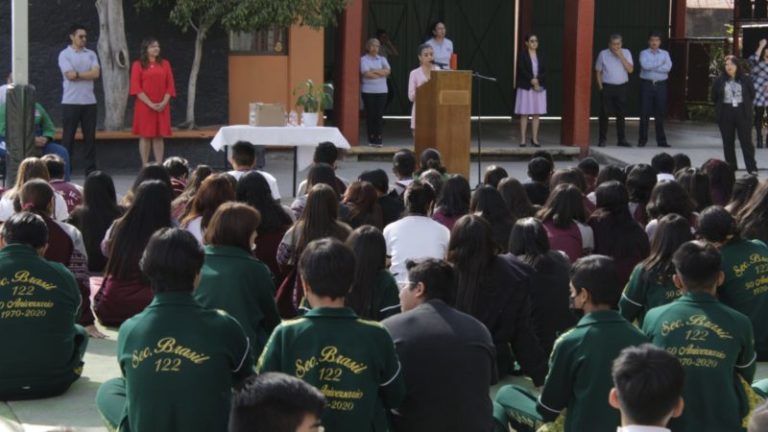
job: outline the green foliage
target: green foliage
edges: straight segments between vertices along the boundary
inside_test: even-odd
[[[303,107],[304,112],[312,113],[321,111],[331,107],[333,100],[333,86],[329,83],[325,83],[321,86],[315,85],[313,81],[310,79],[293,90],[294,97],[303,87],[304,91],[297,99],[296,105]]]
[[[287,27],[293,24],[300,24],[315,28],[335,25],[337,17],[351,0],[134,0],[137,10],[149,10],[157,6],[171,7],[170,21],[186,32],[192,26],[195,30],[202,29],[207,30],[218,24],[222,25],[225,29],[235,31],[254,31],[273,25]]]

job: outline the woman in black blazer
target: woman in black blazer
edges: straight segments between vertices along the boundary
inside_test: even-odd
[[[751,174],[757,174],[757,167],[755,159],[755,150],[752,143],[751,130],[753,119],[753,103],[755,92],[752,80],[742,73],[742,69],[736,57],[730,55],[725,57],[721,73],[715,80],[711,89],[711,95],[714,105],[717,119],[723,142],[725,160],[732,166],[734,170],[738,169],[735,152],[735,138],[737,133],[744,158],[747,171]]]
[[[521,52],[517,63],[516,84],[517,90],[516,94],[515,113],[520,115],[520,129],[521,137],[520,146],[525,148],[528,117],[532,116],[532,131],[531,144],[535,147],[539,147],[538,133],[540,115],[546,114],[546,91],[544,87],[544,76],[545,68],[541,57],[538,53],[538,38],[534,33],[525,36],[525,48]]]

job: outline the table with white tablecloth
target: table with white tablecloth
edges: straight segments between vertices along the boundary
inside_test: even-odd
[[[332,143],[339,149],[350,149],[350,144],[336,127],[305,127],[301,126],[269,127],[239,125],[221,127],[211,142],[211,145],[217,152],[240,141],[246,141],[256,145],[261,145],[266,147],[289,146],[294,148],[293,183],[293,189],[295,195],[297,172],[306,168],[312,164],[314,151],[319,143],[327,141]]]

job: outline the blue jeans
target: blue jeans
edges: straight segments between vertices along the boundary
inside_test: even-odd
[[[65,164],[65,173],[64,180],[69,182],[71,177],[71,165],[69,152],[62,145],[52,142],[50,142],[42,148],[42,154],[55,154],[59,156],[64,160]],[[0,159],[5,159],[8,155],[6,148],[0,148]],[[0,137],[0,141],[4,141],[3,137]]]

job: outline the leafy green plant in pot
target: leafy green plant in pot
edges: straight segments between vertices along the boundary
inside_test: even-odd
[[[310,78],[306,82],[298,86],[293,92],[294,96],[299,92],[303,91],[298,97],[296,101],[296,105],[302,107],[302,124],[305,126],[317,126],[318,123],[319,113],[326,109],[331,107],[333,103],[333,87],[331,83],[325,83],[320,86],[316,85]]]

